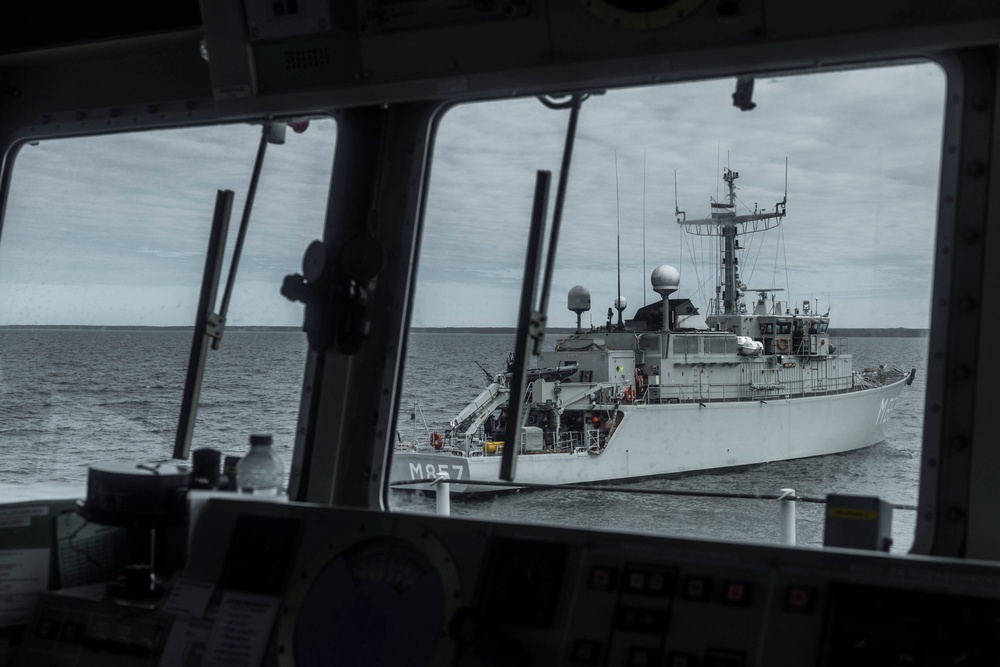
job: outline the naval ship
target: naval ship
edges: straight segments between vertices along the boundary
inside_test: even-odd
[[[309,348],[294,366],[301,381],[300,400],[285,401],[297,417],[286,501],[193,487],[190,438],[178,437],[173,467],[148,465],[157,452],[142,443],[122,448],[119,468],[92,469],[94,483],[66,498],[48,482],[3,486],[0,526],[0,663],[26,666],[373,665],[635,665],[733,667],[1000,665],[1000,454],[996,400],[1000,244],[997,231],[1000,206],[1000,5],[990,1],[803,2],[796,0],[510,0],[483,3],[424,0],[152,0],[145,2],[79,0],[71,3],[7,3],[0,27],[0,246],[49,287],[44,299],[70,312],[96,313],[101,305],[81,302],[73,283],[50,280],[57,267],[93,268],[120,254],[123,237],[105,224],[116,213],[140,223],[149,214],[124,197],[87,211],[62,210],[47,241],[71,243],[73,254],[23,253],[13,233],[18,166],[37,144],[184,128],[272,122],[322,115],[336,120],[338,137],[319,223],[322,239],[308,250],[297,284]],[[589,529],[389,511],[389,479],[437,123],[445,111],[462,103],[713,79],[735,83],[734,104],[752,114],[754,79],[917,61],[934,62],[944,75],[926,382],[912,546],[906,553],[885,553],[886,499],[832,495],[825,499],[823,548],[630,533],[612,525]],[[704,352],[706,340],[739,345],[727,328],[686,332],[667,299],[660,331],[648,319],[641,340],[697,339],[702,359],[711,354],[749,369],[781,355],[774,385],[822,355],[789,347],[739,357],[739,351]],[[660,348],[659,375],[633,348],[621,352],[648,377],[627,413],[680,408],[708,414],[723,402],[654,404],[652,389],[671,390],[662,362],[680,351]],[[175,181],[131,179],[135,164],[167,165],[172,153],[152,150],[97,177],[131,191],[168,192]],[[96,435],[104,425],[69,415],[47,425],[82,466],[88,464],[96,437],[72,437],[68,423]],[[190,253],[171,244],[194,235],[174,209],[139,258]],[[522,316],[508,389],[513,397],[527,390],[526,319]],[[765,410],[775,392],[746,385],[745,409]],[[214,228],[228,218],[234,192],[210,179],[219,192]],[[216,334],[223,323],[208,306],[194,340]],[[60,161],[46,171],[72,196],[80,192]],[[243,441],[251,425],[222,417],[220,427]],[[99,245],[78,243],[93,226],[105,232]],[[604,331],[604,357],[626,332]],[[575,350],[577,373],[600,370]],[[23,284],[7,282],[3,297],[25,296]],[[105,283],[124,291],[129,279],[111,273]],[[504,443],[519,435],[520,423],[508,419]],[[14,475],[22,463],[9,454],[0,465]],[[221,234],[209,237],[210,254],[226,245]],[[188,157],[179,170],[215,163]],[[209,228],[207,209],[197,225],[201,240]],[[191,352],[192,368],[205,359],[203,346]],[[219,274],[205,270],[206,295]],[[131,437],[140,419],[118,427]],[[197,285],[201,267],[184,264]],[[22,427],[4,412],[4,429]],[[865,391],[833,395],[847,402]],[[187,403],[199,404],[196,381]],[[43,356],[30,344],[16,351]]]
[[[777,288],[747,289],[739,273],[740,239],[777,228],[786,214],[786,196],[769,211],[737,214],[736,180],[740,174],[725,167],[722,177],[728,192],[722,202],[712,202],[710,218],[688,220],[679,209],[677,222],[691,233],[714,237],[720,249],[719,284],[704,318],[690,299],[672,298],[681,281],[675,267],[663,264],[652,271],[649,283],[662,300],[638,309],[630,320],[621,321],[627,302],[621,295],[615,301],[619,321],[613,325],[610,307],[606,326],[582,331],[579,319],[592,308],[589,290],[579,284],[569,291],[566,307],[577,315],[577,331],[537,357],[537,367],[529,370],[517,441],[517,481],[532,484],[582,484],[633,479],[837,453],[869,446],[885,440],[884,428],[904,387],[912,383],[916,370],[887,365],[854,370],[851,354],[839,353],[829,334],[830,313],[818,314],[808,300],[793,309],[774,298]],[[445,476],[453,493],[491,492],[511,488],[483,483],[499,479],[511,396],[510,373],[499,374],[451,420],[443,434],[435,431],[424,441],[400,442],[392,456],[391,479],[397,488],[430,490]],[[746,294],[756,292],[756,300],[748,306]]]

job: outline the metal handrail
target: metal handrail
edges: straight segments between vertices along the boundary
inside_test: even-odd
[[[422,484],[459,484],[467,486],[484,486],[526,490],[570,490],[651,495],[762,500],[781,500],[785,499],[800,502],[823,504],[827,502],[826,498],[782,494],[767,494],[688,490],[653,489],[603,485],[579,484],[553,484],[459,479],[426,478],[422,479],[393,482],[389,486],[396,487],[404,487]],[[916,505],[888,502],[895,509],[916,511]]]

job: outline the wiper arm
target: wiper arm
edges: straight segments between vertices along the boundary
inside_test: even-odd
[[[521,305],[513,366],[510,373],[507,420],[505,428],[504,446],[499,476],[501,480],[513,481],[516,469],[516,452],[520,446],[521,425],[526,378],[529,338],[541,338],[544,334],[544,313],[534,310],[534,301],[540,269],[541,254],[551,173],[540,169],[537,174],[530,232],[522,288]]]
[[[268,143],[284,144],[287,125],[283,122],[273,122],[269,121],[264,123],[248,191],[236,239],[228,276],[218,317],[218,327],[212,341],[212,349],[217,350],[220,344],[230,300],[244,243],[266,150]]]
[[[284,144],[286,123],[268,121],[264,124],[234,249],[220,311],[216,314],[215,305],[234,194],[229,190],[218,192],[206,260],[198,309],[173,453],[173,459],[187,459],[189,455],[208,345],[210,340],[212,349],[218,350],[224,329],[226,317],[266,150],[267,143]]]
[[[173,459],[187,459],[189,455],[207,350],[210,341],[216,336],[218,323],[214,308],[224,255],[225,245],[234,194],[232,190],[219,190],[217,195],[205,264],[200,296],[184,389],[173,454]]]
[[[508,401],[508,414],[499,476],[501,480],[513,481],[516,473],[516,459],[520,446],[521,426],[528,359],[528,340],[532,339],[532,356],[538,356],[544,339],[549,291],[554,267],[563,207],[577,124],[581,104],[591,93],[573,93],[569,101],[559,104],[541,97],[542,102],[551,109],[570,108],[570,113],[549,240],[548,253],[539,309],[533,309],[540,267],[547,205],[551,174],[547,171],[538,171],[535,191],[521,299],[519,321]]]

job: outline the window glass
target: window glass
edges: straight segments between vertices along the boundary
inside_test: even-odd
[[[894,504],[895,551],[910,547],[917,490],[930,287],[945,80],[936,64],[920,63],[831,73],[757,79],[752,112],[732,107],[733,79],[606,92],[583,102],[569,179],[540,368],[559,364],[553,345],[585,348],[599,354],[635,350],[635,359],[614,357],[610,370],[594,369],[592,382],[617,400],[580,412],[597,420],[594,449],[555,460],[543,444],[519,457],[518,476],[547,465],[552,480],[599,479],[617,492],[535,491],[452,505],[454,514],[770,542],[780,539],[776,500],[627,494],[630,489],[771,495],[793,487],[800,498],[821,500],[830,493],[876,495]],[[428,201],[413,315],[393,476],[400,480],[426,478],[428,472],[475,476],[496,466],[476,430],[476,417],[505,407],[502,375],[514,338],[535,171],[549,168],[557,179],[568,113],[551,111],[533,98],[455,107],[441,122]],[[754,314],[760,292],[768,315],[815,316],[835,339],[794,347],[791,322],[778,322],[774,346],[756,348],[751,332],[726,361],[702,370],[653,357],[631,332],[617,330],[616,296],[626,296],[625,321],[637,321],[662,298],[691,299],[700,313],[677,324],[691,333],[733,299],[718,288],[728,270],[735,272],[733,315],[716,330],[739,329]],[[739,236],[732,248],[737,262],[725,263],[726,239],[676,224],[724,215],[754,216],[777,212],[787,189],[787,215],[767,231]],[[832,407],[841,393],[882,381],[879,366],[917,372],[911,385],[881,393],[859,416]],[[616,433],[623,434],[646,413],[665,405],[675,411],[628,442],[629,463],[612,464]],[[799,543],[822,544],[822,504],[797,502]],[[590,393],[549,375],[545,390],[555,409]],[[789,395],[820,397],[830,407],[807,416],[780,411]],[[855,421],[866,428],[844,451],[820,456],[831,436]],[[391,493],[394,509],[433,512],[434,500],[405,490]],[[783,436],[787,454],[743,465],[740,455]],[[650,282],[661,263],[676,268],[680,283],[661,293]],[[657,476],[687,450],[706,454],[688,468]],[[674,332],[673,354],[683,354],[700,336]],[[589,290],[589,311],[567,294],[578,285]],[[640,385],[636,375],[648,377],[641,402],[625,391]],[[532,409],[544,409],[536,383]],[[725,178],[734,173],[732,200]],[[440,433],[439,449],[426,445]],[[642,459],[643,448],[661,452]],[[752,401],[759,418],[744,410]]]
[[[262,130],[261,124],[183,129],[43,141],[21,147],[15,159],[0,243],[0,432],[7,456],[0,470],[0,483],[25,484],[47,481],[85,482],[88,464],[106,461],[154,463],[171,459],[217,190],[230,189],[236,193],[216,308],[218,312]],[[298,272],[306,243],[322,236],[336,128],[330,119],[312,119],[304,132],[287,131],[284,144],[268,146],[219,351],[209,350],[192,447],[211,447],[235,456],[246,452],[250,432],[272,432],[277,453],[290,462],[306,345],[301,329],[302,307],[285,300],[278,292],[284,275]]]
[[[696,337],[684,338],[677,336],[673,337],[674,347],[674,352],[677,354],[696,354],[700,351],[699,346],[700,338]]]
[[[709,337],[705,339],[705,352],[708,354],[732,354],[736,352],[735,338],[728,337]]]
[[[659,350],[660,346],[660,341],[659,337],[653,336],[642,336],[639,341],[640,350]]]

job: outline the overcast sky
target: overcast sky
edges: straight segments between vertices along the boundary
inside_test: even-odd
[[[690,219],[708,216],[710,199],[722,194],[721,168],[727,165],[740,173],[737,195],[746,207],[772,208],[783,196],[788,159],[788,215],[780,229],[742,242],[741,279],[751,288],[782,288],[779,298],[796,304],[815,299],[840,327],[927,327],[945,79],[935,64],[758,80],[754,91],[755,110],[743,113],[731,105],[734,79],[622,91],[592,97],[582,106],[548,318],[552,326],[573,326],[576,316],[566,310],[566,291],[578,283],[592,291],[593,309],[584,322],[602,323],[616,293],[617,249],[620,237],[622,293],[630,303],[625,315],[656,299],[647,277],[659,263],[670,263],[682,271],[679,295],[692,298],[704,310],[714,291],[717,243],[683,233],[674,220],[674,173],[677,181],[677,203]],[[0,324],[102,324],[182,325],[192,323],[216,189],[231,188],[237,193],[230,229],[235,234],[260,132],[259,126],[236,127],[47,142],[23,148],[18,156],[0,244]],[[511,326],[515,324],[536,169],[553,171],[553,200],[569,111],[550,111],[533,98],[462,106],[444,116],[435,150],[413,321],[414,326]],[[320,235],[336,129],[328,120],[269,149],[229,319],[231,324],[300,325],[303,310],[277,294],[283,275],[299,271],[304,246]]]
[[[829,306],[834,326],[927,327],[945,79],[937,65],[927,65],[758,80],[753,95],[758,108],[745,113],[732,106],[733,79],[607,93],[584,102],[571,170],[549,316],[552,326],[573,326],[576,315],[566,310],[566,292],[577,283],[591,290],[593,323],[602,323],[615,297],[618,236],[620,229],[622,293],[630,308],[658,299],[647,277],[660,262],[681,269],[681,296],[691,297],[703,310],[714,292],[717,240],[683,234],[675,221],[674,172],[677,180],[677,203],[690,219],[708,217],[710,200],[722,194],[721,170],[727,165],[740,173],[737,195],[746,207],[772,208],[783,196],[786,156],[788,160],[788,215],[780,229],[740,243],[749,250],[741,258],[742,280],[751,288],[782,287],[779,298],[794,302],[818,299],[821,313]],[[568,113],[547,110],[535,99],[457,107],[443,121],[435,154],[414,325],[501,325],[514,323],[536,168],[550,169],[557,177]]]
[[[218,296],[220,302],[261,133],[260,125],[234,125],[221,128],[203,128],[52,141],[22,147],[18,155],[0,242],[0,324],[193,325],[217,190],[230,189],[236,194],[229,225],[229,245]],[[303,306],[288,302],[278,292],[283,275],[301,271],[301,257],[308,242],[321,236],[336,134],[334,121],[313,122],[304,134],[287,131],[286,144],[268,146],[227,321],[234,325],[300,325]]]

